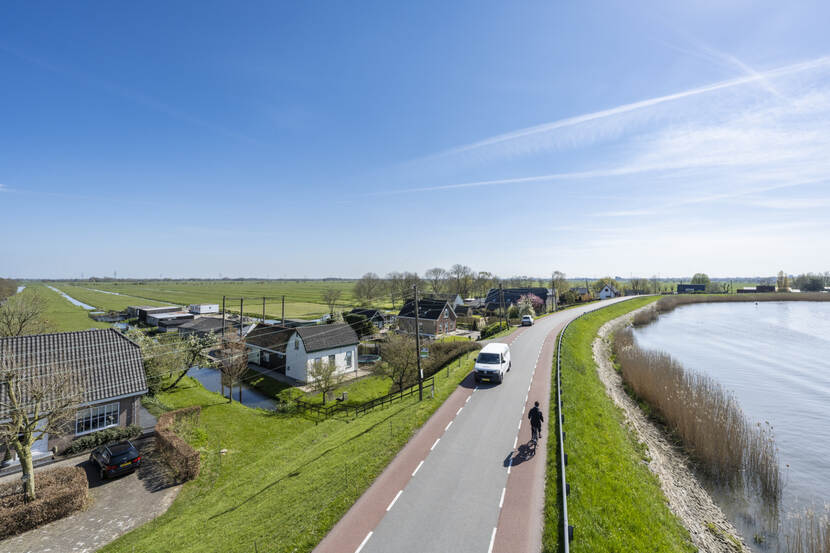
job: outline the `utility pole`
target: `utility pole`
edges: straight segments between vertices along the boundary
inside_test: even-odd
[[[239,332],[239,337],[241,340],[242,336],[243,316],[243,303],[244,299],[240,296],[240,311]]]
[[[281,324],[282,326],[286,326],[285,319],[285,297],[283,294],[282,299],[282,307],[281,320]]]
[[[420,334],[419,317],[418,313],[419,309],[418,304],[418,296],[417,285],[413,285],[414,299],[415,324],[416,344],[416,358],[418,374],[419,396],[419,401],[422,401],[423,397],[423,373],[421,368],[420,355]]]
[[[223,296],[222,303],[222,339],[224,343],[225,333],[225,304],[226,296]]]
[[[265,317],[266,303],[266,299],[264,296],[262,299],[263,303],[262,308],[262,322],[264,325],[265,321]]]

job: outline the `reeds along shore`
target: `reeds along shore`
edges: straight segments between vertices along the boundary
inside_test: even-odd
[[[819,515],[810,509],[795,518],[791,521],[790,530],[785,537],[786,553],[830,553],[830,520],[825,507],[825,515]]]
[[[752,423],[747,419],[734,396],[713,379],[707,376],[687,370],[666,353],[643,350],[636,345],[632,329],[619,330],[614,337],[613,350],[625,381],[636,396],[650,405],[681,440],[685,448],[707,474],[720,482],[754,487],[769,503],[777,503],[781,496],[783,485],[778,454],[770,424]]]

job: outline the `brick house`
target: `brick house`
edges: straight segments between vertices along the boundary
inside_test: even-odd
[[[433,338],[456,331],[456,314],[454,310],[446,300],[438,300],[425,298],[418,301],[418,316],[421,327],[420,335]],[[410,334],[415,334],[415,317],[414,300],[406,300],[398,316],[399,329],[403,332]]]

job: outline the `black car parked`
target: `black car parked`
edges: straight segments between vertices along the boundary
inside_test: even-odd
[[[108,478],[131,472],[140,467],[141,461],[141,456],[138,450],[128,439],[118,443],[101,446],[93,450],[90,454],[90,462],[98,466],[99,470],[99,475],[102,480]]]

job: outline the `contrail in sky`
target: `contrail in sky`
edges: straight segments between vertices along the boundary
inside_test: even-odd
[[[781,67],[763,72],[752,71],[750,75],[719,82],[697,88],[627,104],[604,110],[563,119],[498,135],[476,142],[447,150],[429,157],[439,157],[466,152],[525,137],[547,132],[642,109],[677,100],[756,82],[767,84],[769,79],[830,65],[830,55],[816,59]]]

